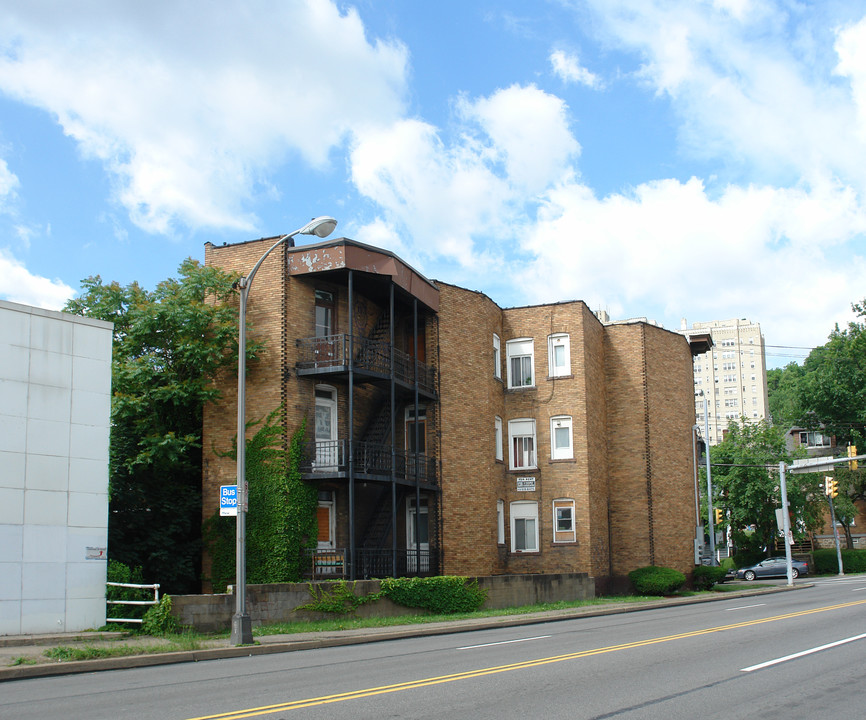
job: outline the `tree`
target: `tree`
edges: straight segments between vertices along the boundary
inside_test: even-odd
[[[780,461],[791,462],[786,453],[783,428],[762,421],[757,423],[745,421],[741,424],[735,422],[730,425],[725,441],[711,448],[712,475],[716,497],[715,506],[727,511],[730,522],[734,530],[736,544],[757,549],[772,548],[778,533],[775,509],[781,507],[778,467]],[[791,526],[795,534],[801,536],[819,525],[823,507],[817,474],[788,476],[787,486],[789,506],[792,517]]]
[[[767,371],[768,398],[770,417],[773,424],[787,428],[799,424],[803,415],[800,396],[800,384],[804,374],[804,368],[793,361],[783,368],[771,369]]]
[[[237,304],[232,302],[234,276],[187,258],[178,269],[179,277],[163,281],[150,293],[134,283],[124,287],[115,282],[105,285],[98,275],[82,281],[82,294],[67,304],[67,312],[114,322],[109,463],[109,556],[131,567],[141,566],[148,581],[159,582],[164,590],[172,593],[197,592],[200,587],[201,523],[201,442],[203,406],[220,395],[211,380],[221,370],[237,366]],[[249,342],[249,352],[252,356],[258,347]]]
[[[829,434],[835,435],[839,446],[866,436],[866,322],[850,322],[848,328],[841,331],[837,325],[824,346],[814,349],[804,363],[803,376],[799,384],[799,403],[804,414],[803,419],[808,427],[822,428]],[[859,318],[866,318],[866,301],[851,306]]]

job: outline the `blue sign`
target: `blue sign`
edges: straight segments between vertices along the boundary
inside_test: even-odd
[[[237,516],[237,485],[229,485],[227,486],[220,486],[220,516]]]

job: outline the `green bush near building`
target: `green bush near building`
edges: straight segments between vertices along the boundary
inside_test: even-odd
[[[687,581],[684,574],[671,568],[654,566],[648,566],[631,571],[627,576],[638,593],[644,595],[656,595],[661,596],[673,593],[681,587]]]

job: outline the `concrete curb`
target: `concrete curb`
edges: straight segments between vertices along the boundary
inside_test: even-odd
[[[257,645],[235,647],[228,645],[228,639],[222,640],[227,645],[191,651],[155,653],[89,660],[12,666],[0,668],[0,682],[22,679],[145,667],[171,664],[253,656],[313,649],[343,646],[405,638],[432,636],[500,627],[512,627],[580,618],[612,615],[761,595],[813,587],[810,582],[798,585],[767,587],[721,593],[717,596],[699,596],[683,598],[669,598],[639,603],[625,603],[603,607],[593,606],[526,614],[441,622],[424,625],[407,625],[328,633],[308,634],[302,638],[291,640],[292,635],[260,636]],[[40,642],[50,637],[56,640],[60,636],[33,636],[35,640],[29,645],[46,645],[59,644],[51,640]],[[85,641],[99,639],[88,633],[78,637]],[[105,635],[117,636],[123,633],[99,633]],[[70,642],[69,636],[63,636],[63,642]]]

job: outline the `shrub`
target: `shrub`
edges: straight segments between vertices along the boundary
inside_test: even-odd
[[[710,590],[715,584],[724,582],[727,571],[724,567],[702,566],[697,566],[693,573],[693,587],[697,590]]]
[[[373,594],[365,596],[359,596],[355,594],[357,581],[353,581],[350,585],[346,580],[340,580],[324,583],[309,583],[308,588],[312,601],[295,609],[316,612],[343,614],[349,614],[365,603],[374,601],[379,598],[379,594]]]
[[[147,635],[156,636],[160,636],[179,632],[181,628],[179,621],[171,613],[172,602],[170,595],[164,595],[157,605],[151,606],[147,611],[144,616],[141,627],[141,632]]]
[[[141,566],[132,568],[116,560],[109,560],[107,568],[107,582],[145,584]],[[106,589],[106,600],[122,600],[131,601],[153,600],[153,591],[149,589],[119,587],[108,585]],[[148,606],[136,605],[127,605],[107,604],[107,622],[112,622],[112,618],[142,618]]]
[[[810,571],[815,574],[838,574],[838,561],[835,549],[818,549],[813,552],[813,563],[814,567],[810,567]],[[866,551],[862,550],[856,550],[842,549],[841,552],[844,571],[853,573],[858,572],[866,572]]]
[[[479,588],[477,579],[470,582],[467,578],[459,576],[436,576],[438,577],[388,578],[381,580],[381,595],[390,599],[395,603],[408,607],[425,609],[437,614],[445,614],[476,611],[485,602],[487,591]]]
[[[656,595],[660,596],[669,594],[677,590],[685,583],[686,579],[684,574],[671,568],[654,566],[647,566],[630,572],[628,577],[638,593],[644,595]]]

